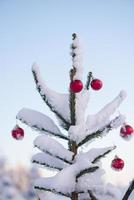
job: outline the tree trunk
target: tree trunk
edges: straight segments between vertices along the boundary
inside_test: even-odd
[[[78,148],[75,142],[72,142],[71,145],[71,149],[70,149],[74,154],[73,159],[74,161],[74,159],[77,154],[77,148]],[[78,193],[74,191],[73,193],[72,191],[71,200],[78,200]]]
[[[78,200],[78,193],[74,192],[73,191],[71,198],[71,200]]]

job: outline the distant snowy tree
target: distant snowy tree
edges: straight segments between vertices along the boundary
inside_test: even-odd
[[[99,79],[94,79],[91,71],[88,76],[87,81],[84,88],[82,81],[83,71],[79,41],[76,34],[73,34],[73,42],[71,46],[72,68],[70,71],[70,89],[68,94],[62,94],[51,90],[43,81],[40,74],[38,66],[34,63],[32,70],[37,89],[45,103],[47,104],[50,109],[56,116],[60,126],[67,132],[63,134],[60,128],[55,123],[55,122],[46,115],[32,109],[24,108],[17,113],[17,118],[27,125],[42,134],[36,138],[33,145],[41,151],[32,157],[32,162],[57,171],[56,175],[50,177],[38,179],[33,186],[36,189],[37,195],[40,200],[96,200],[121,200],[122,193],[117,188],[110,184],[106,185],[101,178],[104,173],[101,164],[101,159],[116,148],[115,146],[89,149],[86,153],[80,151],[80,148],[89,142],[93,142],[96,139],[105,136],[110,131],[119,127],[125,122],[125,117],[120,114],[114,118],[112,116],[123,101],[125,99],[126,95],[125,91],[121,91],[114,100],[109,103],[97,113],[93,115],[88,115],[86,119],[85,113],[89,100],[89,93],[90,86],[95,90],[102,88],[102,83]],[[65,148],[67,144],[69,148]]]
[[[11,177],[11,175],[7,169],[6,171],[5,163],[6,165],[6,160],[3,158],[1,158],[0,161],[0,200],[25,200],[15,186],[15,185]]]
[[[26,200],[36,200],[37,199],[35,195],[34,187],[34,183],[37,178],[39,178],[39,170],[38,172],[37,168],[33,167],[31,169],[27,171],[27,175],[28,183],[26,186],[27,189],[25,191],[24,196]]]

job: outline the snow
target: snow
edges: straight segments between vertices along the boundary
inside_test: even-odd
[[[25,108],[24,108],[20,110],[16,117],[18,119],[25,123],[31,127],[42,132],[43,134],[43,132],[51,134],[63,136],[63,135],[58,127],[54,122],[52,119],[45,115],[37,111],[31,109]]]
[[[69,136],[70,140],[76,141],[77,144],[82,141],[83,138],[85,138],[85,136],[89,134],[87,131],[87,129],[85,125],[86,124],[79,124],[81,125],[77,125],[73,126],[74,125],[70,126],[70,127],[68,131]]]
[[[94,115],[88,115],[87,119],[86,124],[89,130],[89,132],[95,132],[103,127],[108,124],[108,123],[110,119],[110,117],[116,110],[120,105],[124,99],[125,99],[126,95],[125,91],[121,91],[117,97],[112,101],[109,103],[96,114]]]
[[[73,153],[70,151],[64,148],[64,146],[57,141],[52,138],[50,138],[50,137],[46,135],[41,135],[43,136],[38,136],[34,141],[34,145],[40,149],[41,150],[47,153],[56,157],[60,158],[69,162],[72,162]]]
[[[88,105],[89,99],[89,91],[87,90],[83,90],[83,91],[77,94],[76,95],[76,114],[75,112],[76,118],[76,125],[77,125],[81,124],[85,122],[85,112]]]
[[[42,153],[38,153],[32,157],[32,162],[43,165],[49,166],[49,170],[50,168],[54,169],[58,169],[60,170],[66,167],[67,165],[68,167],[68,164],[59,159],[52,156],[44,152]]]
[[[78,159],[75,163],[65,168],[57,174],[55,176],[47,178],[42,178],[38,179],[35,183],[35,187],[43,188],[49,190],[50,190],[55,193],[56,191],[57,193],[59,192],[67,196],[71,196],[70,195],[74,190],[75,192],[76,180],[76,176],[82,171],[89,168],[90,167],[96,166],[97,165],[93,165],[90,161],[86,160],[82,160]]]
[[[70,121],[70,117],[69,104],[68,105],[69,100],[69,96],[68,94],[64,94],[56,92],[55,91],[50,89],[43,81],[40,74],[38,65],[35,62],[32,67],[32,71],[35,72],[38,79],[38,83],[37,86],[40,87],[41,90],[41,94],[42,96],[45,95],[46,99],[51,105],[53,110],[59,111],[57,112],[64,117],[64,120],[65,118],[68,122]]]
[[[117,128],[124,123],[125,119],[125,116],[121,115],[121,114],[111,121],[110,120],[111,115],[114,114],[114,113],[125,98],[126,97],[126,93],[123,91],[121,91],[117,97],[112,101],[109,103],[97,113],[93,115],[88,115],[86,122],[84,122],[84,114],[82,115],[82,111],[84,113],[84,108],[80,110],[78,109],[79,110],[76,116],[80,116],[79,121],[79,123],[74,126],[70,126],[69,131],[69,136],[71,140],[76,141],[77,145],[78,144],[87,136],[91,134],[97,132],[95,131],[106,129],[104,128],[108,125],[110,125],[111,128]],[[80,104],[81,106],[83,102],[78,102],[80,108]],[[81,115],[82,117],[82,119],[81,120]],[[76,101],[77,103],[77,98]]]
[[[88,151],[89,152],[84,153],[80,153],[75,157],[77,161],[80,160],[84,161],[85,160],[89,160],[87,161],[93,162],[97,157],[102,155],[109,151],[111,151],[116,147],[106,147],[104,148],[93,148]]]
[[[66,197],[51,193],[52,192],[42,192],[40,191],[39,190],[38,195],[41,200],[70,200],[70,198]]]
[[[120,114],[119,116],[118,116],[110,122],[110,127],[113,128],[117,128],[122,125],[125,121],[126,117],[125,116]]]

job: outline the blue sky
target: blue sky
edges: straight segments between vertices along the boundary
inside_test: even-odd
[[[71,42],[71,33],[76,32],[80,38],[83,48],[83,65],[85,69],[84,78],[88,71],[92,71],[95,77],[102,79],[104,83],[103,89],[99,92],[91,92],[91,99],[88,112],[93,113],[97,111],[116,96],[121,89],[126,89],[128,96],[120,108],[120,112],[127,114],[127,121],[134,126],[134,105],[133,107],[134,97],[133,89],[134,81],[134,58],[133,54],[134,50],[134,1],[130,0],[111,0],[113,1],[101,0],[68,1],[62,0],[53,1],[51,0],[31,0],[27,1],[7,0],[0,0],[0,89],[1,93],[0,106],[0,119],[1,123],[0,130],[0,134],[1,138],[0,147],[1,152],[8,157],[10,165],[18,163],[29,165],[31,156],[34,152],[32,142],[36,135],[28,128],[20,124],[25,130],[25,139],[22,141],[14,141],[11,137],[11,131],[16,122],[15,119],[16,113],[23,107],[29,107],[43,112],[54,118],[42,101],[35,88],[32,76],[31,69],[32,63],[36,61],[39,65],[43,77],[48,85],[54,89],[61,92],[67,92],[68,88],[69,80],[68,72],[71,66],[71,59],[69,55],[70,51],[69,47]],[[112,174],[112,181],[116,183],[123,182],[127,182],[134,175],[133,171],[134,165],[132,162],[131,153],[133,149],[134,138],[129,142],[124,141],[118,136],[119,129],[114,135],[111,135],[104,140],[101,145],[114,144],[118,145],[117,153],[122,156],[126,163],[126,167],[123,172],[117,174],[110,169],[109,164],[114,154],[104,161],[104,167],[109,170],[107,176],[110,180]],[[95,145],[100,145],[98,141]]]

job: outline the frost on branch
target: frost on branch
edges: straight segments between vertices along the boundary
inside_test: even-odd
[[[34,146],[38,148],[42,151],[46,153],[62,160],[65,162],[70,163],[72,162],[73,153],[70,151],[64,148],[64,146],[57,141],[52,138],[50,138],[50,137],[46,135],[41,135],[43,136],[38,136],[34,141]]]
[[[69,164],[59,159],[48,154],[44,152],[42,153],[38,153],[32,157],[32,162],[43,166],[46,167],[48,167],[50,169],[62,170],[64,168],[69,165]]]
[[[65,129],[69,130],[68,129],[70,125],[70,116],[68,100],[69,102],[69,96],[68,94],[64,94],[58,93],[52,90],[48,87],[46,85],[42,80],[41,76],[40,75],[39,68],[36,63],[32,66],[32,70],[35,82],[38,90],[42,98],[51,110],[51,111],[55,113],[57,118],[59,119],[60,125],[62,125]]]
[[[36,130],[41,132],[42,133],[48,133],[50,135],[55,136],[68,140],[68,138],[64,135],[63,135],[58,127],[54,122],[52,119],[45,115],[37,111],[30,109],[24,108],[20,110],[16,117],[16,118],[20,120],[27,125]]]

